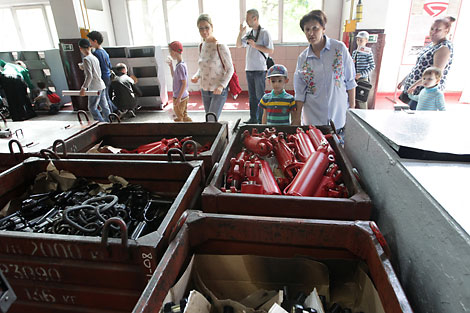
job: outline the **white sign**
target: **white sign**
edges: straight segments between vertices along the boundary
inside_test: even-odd
[[[73,44],[63,44],[62,42],[61,47],[62,45],[62,50],[65,51],[74,51]]]

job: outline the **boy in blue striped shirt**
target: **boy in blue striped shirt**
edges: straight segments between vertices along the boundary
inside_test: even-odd
[[[442,70],[436,67],[429,67],[423,72],[422,81],[421,83],[424,87],[418,95],[413,95],[414,88],[408,90],[408,96],[409,98],[418,102],[416,110],[437,111],[435,110],[445,111],[445,103],[444,94],[438,88],[438,84],[442,76]]]
[[[356,74],[355,81],[365,81],[369,82],[369,76],[371,72],[375,69],[375,64],[371,48],[366,46],[370,34],[366,31],[360,31],[356,37],[357,49],[352,52],[352,58],[355,64]],[[356,98],[356,108],[363,109],[367,109],[367,101],[361,101]]]
[[[268,70],[267,77],[270,81],[273,88],[271,92],[264,95],[260,101],[259,106],[263,109],[262,124],[277,125],[290,125],[290,113],[296,110],[295,97],[287,93],[284,88],[288,81],[288,73],[286,67],[279,64],[275,64]]]

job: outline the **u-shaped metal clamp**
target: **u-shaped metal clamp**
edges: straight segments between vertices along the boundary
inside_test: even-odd
[[[208,117],[211,116],[215,117],[214,118],[214,121],[212,122],[216,122],[218,121],[217,116],[216,114],[212,112],[208,112],[208,114],[207,112],[205,116],[206,118],[206,122],[210,122],[209,121]]]
[[[121,123],[121,120],[119,116],[115,113],[111,113],[110,115],[109,113],[108,119],[109,117],[109,122],[112,123],[113,123],[113,119],[117,119],[115,120],[119,123]]]
[[[53,151],[49,149],[41,149],[39,153],[40,157],[41,157],[47,160],[51,160],[51,156],[52,157],[57,160],[60,160],[60,158],[58,154]]]
[[[186,159],[184,154],[180,149],[176,148],[170,148],[167,153],[169,162],[171,162],[173,161],[172,154],[179,154],[183,162],[186,162]]]
[[[77,112],[77,117],[80,124],[84,124],[82,122],[81,114],[82,115],[84,116],[87,123],[91,122],[90,121],[89,118],[87,114],[84,110],[80,110],[78,111]]]
[[[207,178],[206,183],[205,185],[208,186],[213,178],[218,168],[219,164],[219,162],[216,162],[213,166]]]
[[[109,243],[108,242],[109,230],[112,224],[116,225],[120,228],[121,238],[121,244],[123,248],[127,248],[128,246],[128,235],[127,228],[126,224],[123,219],[116,217],[112,217],[105,221],[102,232],[102,236],[101,243],[104,247],[108,247]]]
[[[197,151],[197,145],[195,141],[191,140],[188,140],[184,142],[181,149],[184,154],[187,146],[192,146],[193,148],[193,156],[196,157],[197,157],[198,152]]]
[[[14,155],[16,160],[19,160],[16,153],[15,154],[13,150],[13,146],[15,143],[18,147],[19,153],[21,156],[24,156],[24,152],[23,148],[21,144],[18,140],[14,139],[11,139],[8,144],[9,150],[12,155]]]
[[[62,154],[63,157],[67,157],[67,153],[66,144],[64,140],[62,139],[58,139],[56,140],[55,140],[52,146],[52,151],[55,153],[57,153],[57,147],[60,143],[61,144],[63,149]]]

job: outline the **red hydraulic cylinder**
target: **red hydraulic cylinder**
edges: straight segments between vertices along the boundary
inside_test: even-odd
[[[243,182],[241,188],[241,193],[251,193],[255,192],[257,193],[262,191],[263,194],[272,195],[280,195],[281,191],[279,188],[268,162],[262,159],[258,159],[251,161],[245,161],[245,174],[248,181]],[[262,190],[259,186],[263,186]]]
[[[297,196],[313,196],[318,188],[324,175],[326,169],[328,168],[329,160],[327,153],[327,148],[324,146],[318,148],[318,150],[312,153],[305,164],[296,176],[290,185],[284,190],[284,194],[288,195]]]
[[[297,154],[299,158],[302,162],[306,162],[309,156],[316,150],[313,145],[312,142],[306,133],[301,128],[297,128],[296,133],[297,134],[289,136],[289,140],[293,142],[294,142],[296,148]]]
[[[239,184],[245,179],[245,171],[244,167],[245,161],[247,161],[250,155],[245,148],[236,156],[236,158],[231,158],[230,163],[230,168],[227,174],[227,182],[228,186],[234,186],[238,188]]]
[[[261,156],[265,156],[271,152],[273,147],[271,143],[269,142],[268,138],[257,136],[257,132],[253,132],[253,135],[248,132],[250,131],[246,130],[245,130],[243,134],[243,143],[248,150]]]
[[[287,144],[282,133],[279,133],[279,137],[271,137],[270,140],[273,145],[273,150],[279,166],[285,177],[286,177],[291,181],[294,177],[298,170],[302,165],[296,161],[294,154]]]
[[[329,144],[325,136],[319,129],[314,126],[310,125],[308,130],[306,132],[311,141],[313,145],[315,150],[317,150],[319,146],[325,145],[324,144],[324,143],[328,144],[328,154],[329,154],[335,157],[335,153],[333,149]]]
[[[161,144],[154,147],[148,150],[143,152],[145,154],[163,154],[167,153],[168,149],[169,149],[173,147],[180,147],[179,145],[179,141],[176,137],[171,139],[163,139],[161,140]]]
[[[347,197],[347,189],[342,185],[338,185],[338,181],[342,178],[342,173],[337,164],[334,163],[330,165],[322,179],[322,180],[313,197],[333,197],[337,198],[342,197]]]

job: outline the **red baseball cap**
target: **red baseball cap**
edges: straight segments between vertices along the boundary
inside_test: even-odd
[[[170,49],[171,49],[176,52],[181,53],[183,52],[183,46],[181,42],[177,41],[174,41],[172,42],[168,45]]]

